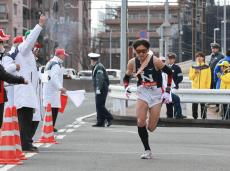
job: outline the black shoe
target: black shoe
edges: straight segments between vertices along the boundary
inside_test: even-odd
[[[54,132],[57,132],[58,131],[55,127],[54,130]]]
[[[114,119],[109,119],[111,120],[107,120],[107,127],[108,127],[112,125],[112,120]]]
[[[104,122],[103,124],[99,123],[95,123],[97,124],[92,125],[92,127],[105,127],[105,126]]]
[[[29,148],[23,148],[22,146],[22,151],[24,152],[37,153],[38,153],[38,148],[33,146]]]
[[[174,117],[177,119],[183,119],[187,118],[187,116],[181,115],[179,116]]]

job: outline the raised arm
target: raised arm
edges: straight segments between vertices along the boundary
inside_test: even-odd
[[[38,23],[27,37],[26,40],[21,43],[18,48],[19,48],[19,50],[22,54],[26,54],[29,51],[33,49],[35,42],[36,42],[39,35],[42,30],[42,29],[45,24],[46,19],[45,16],[41,15],[39,21],[39,25]]]

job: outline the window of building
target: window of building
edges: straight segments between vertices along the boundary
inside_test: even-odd
[[[28,0],[23,0],[23,4],[25,5],[28,5]]]
[[[14,4],[14,15],[17,15],[17,4]]]
[[[6,4],[0,4],[0,13],[6,13]]]

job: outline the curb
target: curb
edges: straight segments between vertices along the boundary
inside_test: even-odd
[[[230,120],[222,120],[208,119],[202,120],[204,119],[196,119],[198,120],[190,119],[180,119],[164,118],[160,118],[158,122],[158,126],[163,127],[191,127],[210,128],[226,128],[230,129]],[[114,116],[114,124],[134,125],[136,125],[136,119],[135,117],[127,116]]]

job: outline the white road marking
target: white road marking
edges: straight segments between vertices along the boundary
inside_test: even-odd
[[[68,133],[70,133],[76,130],[74,129],[67,129],[66,132]]]
[[[16,166],[17,165],[5,165],[4,167],[0,169],[0,171],[7,171],[12,168]]]
[[[26,158],[29,158],[35,155],[35,154],[39,154],[37,153],[25,153]]]
[[[71,132],[72,132],[77,128],[86,123],[82,121],[83,119],[96,115],[96,113],[92,113],[94,114],[90,114],[82,117],[76,118],[76,119],[73,123],[73,124],[66,125],[65,127],[69,128],[70,127],[74,127],[75,129],[69,129],[66,131],[71,130]],[[18,165],[0,165],[0,167],[2,166],[4,167],[0,168],[0,171],[7,171],[16,166]],[[37,147],[41,146],[47,148],[53,145],[54,144],[44,144],[44,145],[41,143],[35,143],[36,148]],[[29,158],[35,155],[35,154],[39,154],[37,153],[27,153],[24,155],[28,158]],[[57,139],[61,138],[59,139],[61,139],[62,136],[63,136],[62,140],[66,135],[57,135],[56,137],[60,137],[58,138]],[[66,129],[61,129],[59,130],[57,131],[59,132],[65,132]],[[75,124],[80,124],[78,125]]]
[[[74,127],[75,129],[80,127],[80,125],[74,125],[73,129]]]
[[[56,139],[62,139],[67,135],[57,135]]]
[[[106,131],[117,133],[126,133],[137,134],[137,132],[135,131],[122,130],[112,129],[107,129]]]
[[[34,146],[39,147],[44,144],[42,143],[33,143]]]
[[[134,152],[128,151],[130,152],[118,151],[87,151],[79,150],[75,150],[67,151],[69,150],[64,151],[58,150],[60,151],[54,150],[56,151],[42,151],[42,153],[51,153],[49,152],[56,153],[70,153],[68,152],[75,153],[90,153],[107,154],[128,154],[126,155],[133,154],[139,154],[142,152]],[[230,154],[216,153],[199,153],[201,152],[193,153],[157,153],[153,152],[154,156],[169,155],[175,155],[179,156],[180,155],[184,155],[189,156],[187,155],[194,156],[200,156],[217,157],[230,157]]]
[[[70,128],[74,126],[71,124],[69,125],[64,126],[67,128]]]
[[[65,132],[66,129],[59,129],[58,132],[61,133]]]
[[[43,147],[47,148],[53,145],[54,144],[45,144]]]

